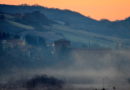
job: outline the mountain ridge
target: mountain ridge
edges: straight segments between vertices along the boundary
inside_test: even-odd
[[[84,45],[82,46],[90,45],[91,47],[90,43],[90,41],[92,45],[95,44],[99,45],[99,46],[107,48],[106,47],[106,46],[110,48],[112,47],[116,47],[116,44],[120,43],[124,46],[129,46],[130,30],[130,22],[129,18],[123,20],[112,22],[104,19],[104,20],[99,21],[86,17],[81,14],[80,13],[68,10],[63,10],[52,8],[48,8],[40,6],[36,6],[20,5],[22,6],[14,5],[0,5],[0,11],[2,16],[2,12],[10,21],[8,23],[14,26],[15,26],[20,29],[22,28],[25,29],[26,33],[31,34],[35,33],[35,34],[40,36],[40,38],[43,34],[47,40],[52,41],[64,38],[65,39],[69,40],[74,43],[76,42],[78,44],[80,43]],[[6,24],[4,24],[6,27],[1,26],[1,28],[5,28],[8,32]],[[11,25],[13,31],[13,29],[17,31],[18,30],[14,27],[14,29]],[[29,29],[33,31],[28,31]]]
[[[5,4],[0,4],[0,8],[2,6],[3,7],[7,6],[10,7],[14,7],[12,6],[17,7],[17,6],[24,7],[36,7],[50,9],[59,10],[63,11],[67,11],[71,12],[76,13],[85,17],[87,17],[94,20],[99,21],[106,20],[110,22],[122,21],[130,18],[130,16],[127,17],[123,19],[111,21],[111,20],[104,18],[103,18],[99,20],[94,19],[88,16],[86,16],[76,11],[71,10],[67,9],[54,8],[44,7],[46,6],[37,5],[33,4],[35,5],[22,4],[17,5]]]

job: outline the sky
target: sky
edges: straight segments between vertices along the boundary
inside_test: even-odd
[[[115,20],[119,20],[124,19],[130,16],[130,0],[0,0],[0,4],[12,4],[17,5],[25,3],[27,4],[34,5],[32,4],[37,4],[51,8],[53,8],[68,9],[79,12],[84,15],[98,20],[103,19],[108,19],[113,21]]]

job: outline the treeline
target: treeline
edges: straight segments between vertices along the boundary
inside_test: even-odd
[[[0,90],[2,89],[3,90],[62,90],[65,84],[66,83],[62,80],[58,79],[54,77],[50,77],[46,75],[41,75],[43,76],[36,76],[30,79],[26,80],[21,80],[14,82],[8,81],[11,83],[7,83],[3,85],[0,85]]]
[[[7,32],[0,32],[0,40],[4,40],[7,39],[5,40],[12,39],[20,39],[20,35],[16,34],[12,34]]]

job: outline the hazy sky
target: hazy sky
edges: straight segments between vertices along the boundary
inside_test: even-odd
[[[24,3],[31,4],[38,4],[49,7],[53,7],[63,9],[68,9],[80,12],[81,13],[86,16],[89,16],[96,19],[100,19],[105,18],[111,20],[123,19],[129,16],[130,16],[130,0],[0,0],[0,3],[3,4],[20,4]]]

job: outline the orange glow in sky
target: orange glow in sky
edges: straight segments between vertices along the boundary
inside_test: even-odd
[[[28,4],[32,5],[33,4],[37,4],[48,7],[51,7],[63,9],[68,9],[79,12],[84,15],[87,16],[89,16],[95,19],[100,20],[98,19],[103,19],[116,20],[123,19],[130,16],[130,0],[0,0],[0,4],[14,4],[16,5],[25,3]]]

